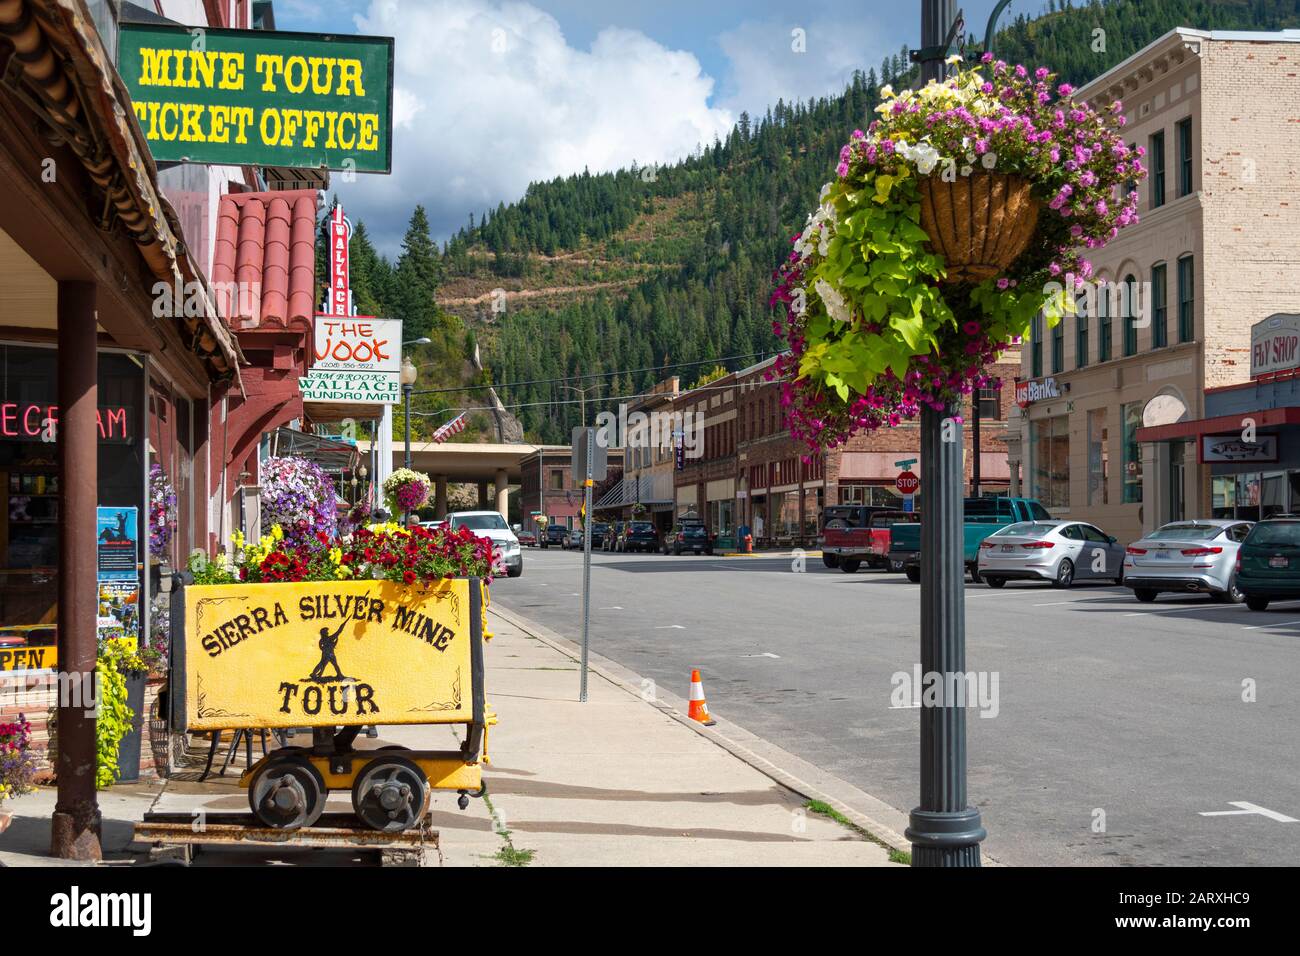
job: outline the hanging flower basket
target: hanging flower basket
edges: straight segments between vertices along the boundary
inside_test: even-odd
[[[782,401],[791,433],[815,451],[843,444],[853,433],[897,425],[926,407],[952,413],[966,394],[993,383],[985,369],[1043,313],[1051,325],[1074,308],[1075,293],[1093,274],[1085,251],[1102,247],[1137,219],[1135,182],[1144,175],[1141,149],[1124,143],[1122,105],[1116,101],[1106,116],[1072,100],[1073,89],[1044,68],[1010,67],[986,54],[981,65],[900,95],[883,86],[878,120],[855,132],[841,152],[836,179],[822,189],[820,202],[777,275],[773,302],[785,308],[773,327],[789,346],[769,374],[782,381]]]
[[[974,284],[1001,275],[1011,268],[1029,246],[1035,232],[1041,203],[1033,198],[1031,183],[1023,177],[980,171],[953,181],[945,181],[935,173],[919,180],[921,226],[930,238],[930,249],[944,258],[946,266],[945,284]]]

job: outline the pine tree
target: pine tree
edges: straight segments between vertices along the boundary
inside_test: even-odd
[[[436,246],[430,236],[428,218],[422,205],[417,205],[411,216],[394,273],[394,305],[398,317],[404,320],[404,336],[408,339],[429,336],[442,324],[434,298],[442,275]]]

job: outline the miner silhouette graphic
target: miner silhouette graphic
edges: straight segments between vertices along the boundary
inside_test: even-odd
[[[321,627],[318,645],[321,652],[321,658],[309,676],[308,680],[322,682],[346,679],[340,668],[335,655],[335,649],[342,631],[347,623],[346,619],[334,633],[330,635],[328,627]],[[331,677],[324,676],[324,671],[327,665],[332,665],[335,671],[335,676]]]

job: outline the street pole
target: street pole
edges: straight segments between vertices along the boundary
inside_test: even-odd
[[[412,468],[411,420],[411,404],[413,385],[405,382],[402,386],[404,401],[404,467],[408,470]],[[403,516],[403,527],[409,525],[410,511],[406,510]]]
[[[595,428],[586,428],[585,480],[584,485],[585,516],[583,530],[584,553],[583,572],[583,607],[580,693],[579,702],[587,702],[588,673],[591,550],[592,500],[593,479],[592,475],[595,440]]]
[[[972,392],[971,413],[972,431],[972,489],[971,496],[976,498],[980,497],[981,473],[981,436],[980,432],[981,416],[980,388],[975,388]]]
[[[921,670],[925,681],[939,681],[943,693],[934,705],[923,704],[920,713],[920,803],[911,813],[906,835],[913,845],[912,865],[932,867],[980,866],[979,842],[986,836],[978,810],[968,806],[965,702],[953,699],[957,676],[965,672],[962,439],[959,404],[951,403],[941,411],[925,407],[921,413],[921,459],[926,487],[921,532]],[[955,18],[954,0],[922,0],[921,81],[940,80],[945,76],[946,38]]]

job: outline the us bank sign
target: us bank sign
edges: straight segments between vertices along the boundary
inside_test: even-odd
[[[1061,390],[1054,377],[1024,381],[1016,382],[1016,402],[1022,409],[1036,402],[1060,398]]]

